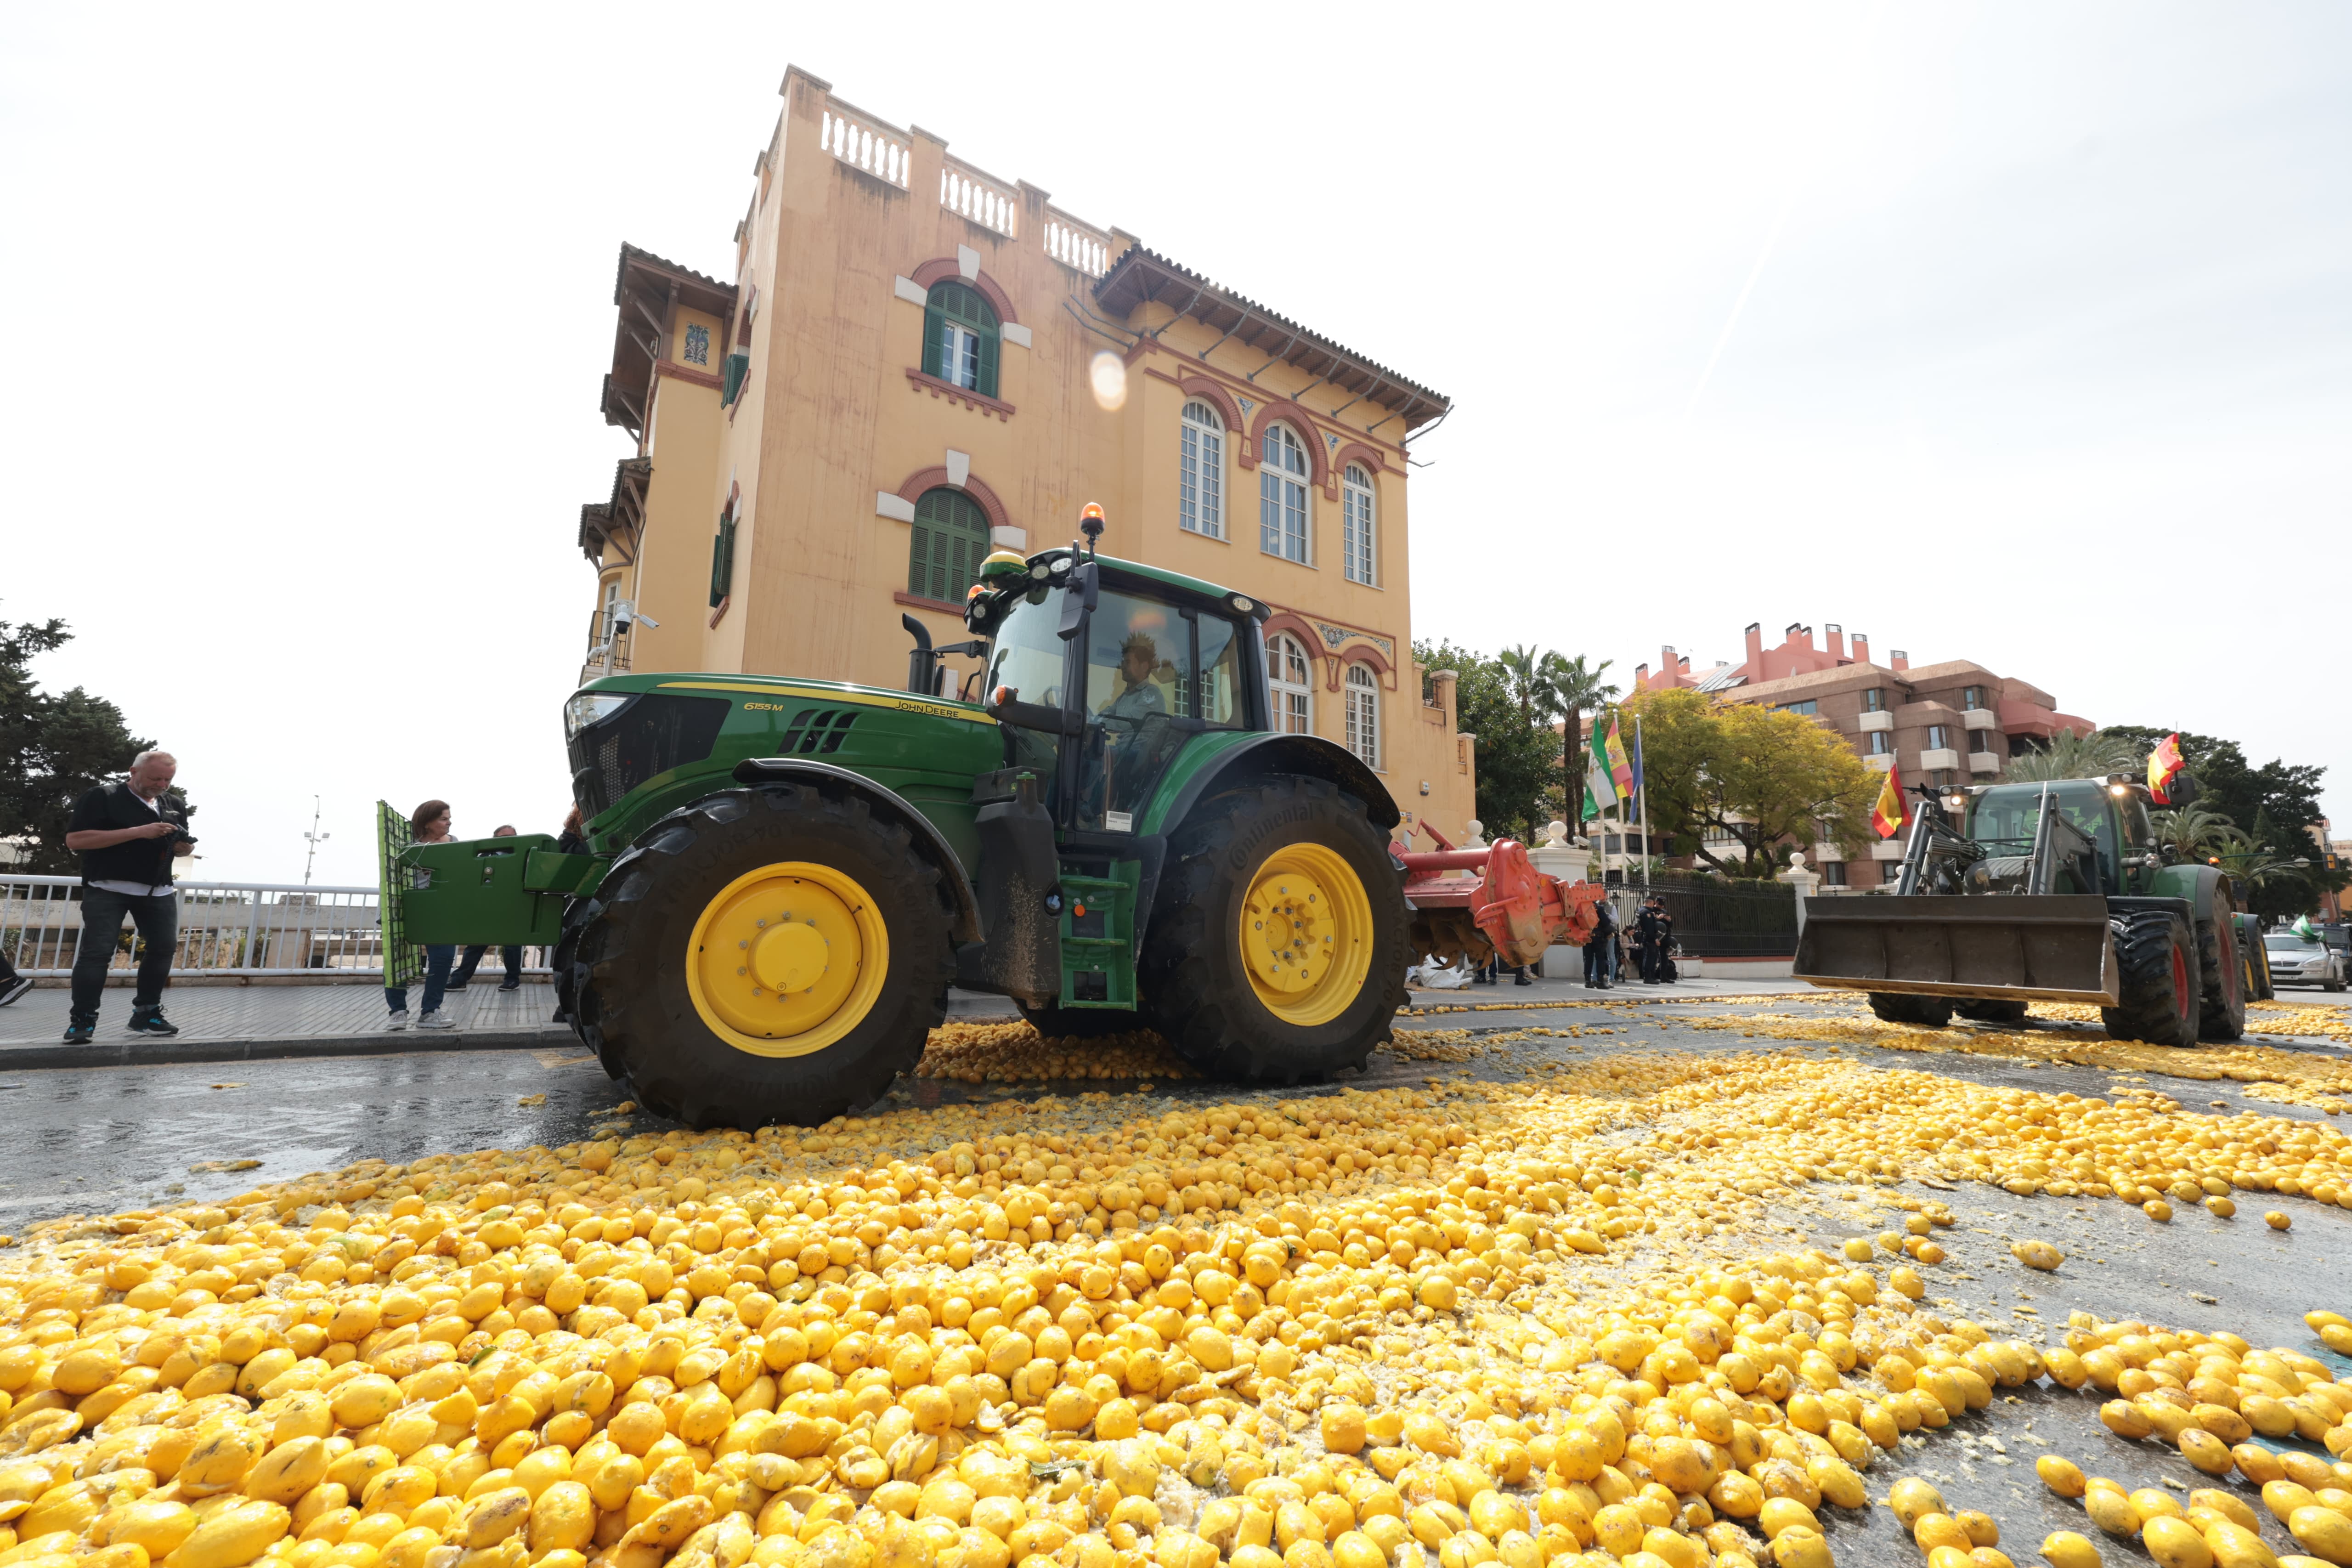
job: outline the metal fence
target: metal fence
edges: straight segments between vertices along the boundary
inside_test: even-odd
[[[1654,875],[1650,889],[1674,923],[1674,935],[1685,955],[1696,958],[1790,957],[1795,952],[1798,925],[1795,889],[1786,884],[1729,880],[1687,874]],[[1638,881],[1625,890],[1639,897]]]
[[[383,964],[378,889],[373,887],[279,885],[259,883],[183,882],[178,885],[178,928],[173,970],[182,975],[357,978],[383,974]],[[83,940],[81,878],[0,875],[0,952],[21,972],[36,977],[69,974]],[[126,921],[110,959],[109,969],[127,970],[136,966],[136,926]],[[525,949],[523,973],[544,972],[544,949]],[[495,947],[486,955],[484,968],[499,968],[502,957]]]

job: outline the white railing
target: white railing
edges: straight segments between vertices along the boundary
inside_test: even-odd
[[[911,153],[906,134],[876,119],[865,116],[835,100],[821,117],[821,144],[842,162],[902,189],[908,186]]]
[[[1045,249],[1049,258],[1088,277],[1101,278],[1109,266],[1111,242],[1108,236],[1049,208],[1045,233]]]
[[[940,203],[943,207],[1009,238],[1015,236],[1019,202],[1015,193],[985,173],[949,157],[941,170]]]
[[[178,931],[173,967],[175,974],[337,978],[382,974],[383,966],[378,889],[368,887],[211,882],[178,883]],[[37,977],[69,974],[82,941],[81,878],[64,876],[0,875],[0,953],[22,973]],[[136,925],[127,920],[108,968],[123,972],[135,968]],[[538,949],[525,954],[527,973],[545,963]],[[485,960],[494,965],[499,957],[494,950]]]

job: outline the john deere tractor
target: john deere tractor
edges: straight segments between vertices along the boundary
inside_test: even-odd
[[[547,838],[512,837],[410,847],[400,910],[407,940],[551,944],[558,992],[583,1038],[647,1109],[697,1126],[817,1122],[875,1100],[919,1058],[953,985],[1006,995],[1050,1035],[1095,1035],[1149,1026],[1207,1074],[1287,1084],[1360,1065],[1402,1003],[1410,916],[1386,837],[1400,814],[1372,770],[1333,742],[1272,728],[1262,649],[1263,605],[1202,581],[1096,554],[1088,545],[986,558],[965,611],[972,642],[936,649],[915,621],[908,689],[739,674],[631,674],[592,681],[564,709],[574,794],[587,826],[589,854],[559,855]],[[976,686],[947,695],[941,656],[982,657]]]
[[[2268,995],[2267,971],[2250,917],[2236,912],[2231,880],[2217,865],[2175,862],[2152,833],[2146,785],[2120,776],[1919,791],[1922,805],[1893,893],[1808,900],[1794,975],[1820,986],[1864,991],[1876,1016],[1890,1021],[1942,1027],[1954,1016],[1992,1023],[2021,1021],[2033,999],[2095,1004],[2112,1037],[2179,1047],[2240,1037],[2249,995]],[[2192,798],[2194,781],[2175,779],[2175,800]]]

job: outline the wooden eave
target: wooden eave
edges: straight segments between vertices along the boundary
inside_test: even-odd
[[[661,340],[675,307],[682,305],[713,316],[722,324],[719,355],[724,355],[733,328],[737,294],[736,288],[629,245],[622,245],[614,296],[616,320],[612,362],[600,395],[600,410],[607,424],[624,427],[641,439],[650,402],[653,371],[666,346]]]

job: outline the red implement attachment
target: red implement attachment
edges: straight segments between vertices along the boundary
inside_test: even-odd
[[[1486,848],[1400,853],[1407,873],[1403,892],[1414,914],[1413,940],[1419,951],[1449,962],[1460,956],[1482,963],[1492,954],[1513,965],[1535,963],[1555,942],[1582,946],[1598,923],[1594,909],[1604,890],[1585,881],[1567,884],[1533,868],[1524,845],[1505,838]]]

